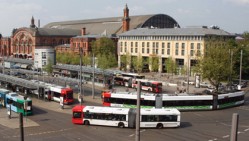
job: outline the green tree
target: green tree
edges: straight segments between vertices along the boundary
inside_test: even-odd
[[[132,63],[133,63],[133,65],[134,69],[140,74],[142,72],[143,64],[143,59],[140,53],[139,54],[136,58],[135,56]]]
[[[116,49],[114,43],[111,39],[106,37],[101,37],[103,38],[97,39],[97,40],[92,42],[92,52],[97,56],[98,62],[97,60],[98,67],[99,67],[103,69],[111,68],[113,67],[117,67],[116,53]]]
[[[230,75],[231,74],[230,71],[231,66],[230,65],[231,63],[230,58],[229,47],[223,46],[211,46],[207,48],[206,48],[204,56],[203,55],[199,61],[198,60],[199,63],[197,64],[202,77],[205,79],[209,80],[209,81],[215,88],[217,92],[218,90],[219,85],[222,81],[226,81],[227,79]]]
[[[154,55],[150,56],[149,60],[151,67],[151,71],[153,72],[158,71],[159,65],[159,57],[157,55]]]
[[[169,57],[165,62],[166,68],[165,68],[167,73],[171,73],[172,75],[173,76],[176,70],[176,66],[175,61],[171,58],[173,57]]]
[[[49,74],[50,76],[52,74],[53,70],[53,64],[51,59],[48,59],[48,63],[47,64],[44,68],[43,70]]]

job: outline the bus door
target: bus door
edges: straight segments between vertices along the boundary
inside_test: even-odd
[[[136,124],[136,110],[137,109],[131,108],[128,113],[128,127],[133,128],[135,128]]]
[[[0,94],[0,107],[5,107],[5,94]]]

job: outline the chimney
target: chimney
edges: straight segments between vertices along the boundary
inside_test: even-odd
[[[81,34],[82,36],[86,35],[86,28],[85,27],[81,29]]]

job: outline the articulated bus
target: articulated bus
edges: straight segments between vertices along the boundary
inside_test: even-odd
[[[30,115],[34,114],[32,112],[32,100],[30,98],[24,99],[24,96],[20,95],[18,95],[18,94],[14,92],[11,92],[6,95],[6,107],[17,113],[23,113],[23,115]],[[24,105],[26,105],[26,110],[24,110]]]
[[[60,102],[60,98],[62,95],[63,99],[63,103],[66,104],[73,104],[73,90],[71,88],[67,88],[60,86],[51,86],[49,90],[50,90],[51,94],[51,100],[53,100],[59,102]]]
[[[70,88],[65,87],[61,86],[48,83],[43,82],[41,81],[31,80],[32,82],[42,84],[40,85],[44,85],[45,89],[45,96],[48,100],[52,100],[58,102],[60,102],[60,97],[63,97],[63,104],[72,104],[74,100],[73,97],[73,90]],[[38,91],[36,90],[33,91],[34,94],[38,95]]]
[[[119,74],[118,73],[115,77],[114,75],[114,83],[118,85],[129,87],[131,88],[132,86],[132,81],[135,79],[144,79],[145,77],[144,75],[140,75],[136,73],[123,73]]]
[[[133,88],[137,89],[138,83],[138,81],[140,81],[141,87],[141,89],[147,91],[155,93],[161,93],[162,91],[162,82],[158,81],[149,80],[145,79],[134,79],[132,82],[132,88]]]
[[[230,107],[244,104],[244,97],[245,93],[242,91],[237,91],[237,92],[225,94],[213,95],[202,95],[180,94],[176,95],[172,94],[148,94],[142,93],[141,96],[141,107],[144,108],[152,108],[157,106],[165,108],[175,108],[181,111],[188,110],[210,110],[221,109]],[[132,108],[136,107],[137,94],[136,93],[122,92],[115,93],[107,92],[103,92],[102,95],[103,106],[120,107],[125,107]]]
[[[135,79],[145,79],[145,77],[146,76],[135,73],[121,73],[120,75],[125,77],[129,77]]]
[[[123,128],[124,127],[135,128],[136,122],[136,109],[132,108],[121,108],[109,107],[87,106],[82,106],[78,105],[73,108],[72,111],[73,112],[72,123],[77,124],[92,125],[96,125],[111,126]],[[179,127],[180,125],[180,112],[176,109],[157,109],[151,108],[153,109],[141,109],[140,114],[140,127],[143,128],[154,128],[175,127]]]
[[[114,79],[114,83],[117,85],[128,87],[132,87],[132,78],[130,77],[119,76],[115,76]]]

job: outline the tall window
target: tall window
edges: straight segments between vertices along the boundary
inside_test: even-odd
[[[200,56],[201,54],[201,44],[199,43],[197,43],[197,56]]]
[[[144,50],[145,44],[146,43],[142,42],[142,53],[146,53],[144,52],[145,48]]]
[[[137,53],[138,49],[138,42],[135,42],[135,53]]]
[[[194,43],[191,43],[190,56],[194,56]]]
[[[178,53],[179,49],[179,43],[176,43],[175,46],[175,55],[176,55],[180,54]]]
[[[170,55],[170,43],[167,43],[167,55]]]
[[[165,50],[165,43],[163,41],[162,46],[161,54],[164,54]]]
[[[185,54],[185,43],[182,43],[182,47],[181,54],[183,57]]]
[[[151,43],[147,42],[147,54],[151,53],[150,52],[150,48],[149,50],[150,44]]]
[[[156,42],[156,46],[155,53],[158,54],[159,44],[160,43]]]
[[[46,52],[42,52],[42,59],[46,59]]]

